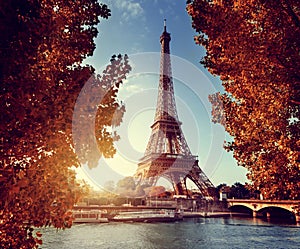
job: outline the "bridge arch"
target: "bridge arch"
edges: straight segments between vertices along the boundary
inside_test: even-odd
[[[263,215],[263,217],[270,218],[281,218],[293,220],[295,219],[295,213],[288,208],[284,207],[273,206],[269,206],[267,207],[263,207],[257,211]]]
[[[251,205],[253,204],[245,203],[229,203],[228,207],[232,210],[233,209],[240,208],[238,207],[243,207],[248,209],[252,211],[255,210],[255,206]]]
[[[290,208],[286,207],[282,206],[284,207],[279,206],[275,206],[269,205],[271,206],[266,206],[261,208],[258,210],[256,211],[262,212],[270,210],[284,210],[286,212],[290,212],[288,213],[294,214],[294,213]]]
[[[249,216],[252,216],[253,211],[254,210],[249,207],[245,205],[235,204],[237,205],[233,205],[229,207],[230,211],[233,212],[242,213],[249,214]]]

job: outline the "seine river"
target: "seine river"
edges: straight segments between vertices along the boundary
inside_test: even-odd
[[[136,249],[140,248],[147,249],[161,249],[165,248],[180,249],[188,248],[223,249],[266,248],[275,249],[280,248],[285,249],[300,248],[300,226],[293,225],[271,224],[258,219],[234,218],[205,218],[207,219],[198,218],[196,219],[186,219],[182,221],[174,223],[117,223],[95,224],[76,224],[70,229],[56,232],[56,230],[48,228],[43,230],[43,246],[40,248],[49,249],[88,249],[101,248]]]

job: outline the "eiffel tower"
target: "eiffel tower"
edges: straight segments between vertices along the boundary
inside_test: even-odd
[[[171,38],[170,34],[166,29],[166,20],[164,20],[164,31],[160,37],[161,49],[160,71],[159,86],[156,112],[153,125],[151,126],[152,132],[143,157],[141,157],[135,176],[139,185],[146,184],[154,187],[161,176],[171,182],[176,195],[188,195],[186,180],[189,179],[195,183],[203,197],[215,196],[215,188],[208,178],[200,168],[198,164],[197,156],[192,155],[181,129],[181,123],[178,118],[175,101],[172,76],[171,68],[170,49],[169,45]]]

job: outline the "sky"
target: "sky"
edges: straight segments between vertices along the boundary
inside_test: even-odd
[[[97,168],[89,169],[86,165],[81,168],[79,175],[85,179],[89,179],[92,186],[103,186],[108,181],[112,180],[116,182],[120,179],[134,174],[137,168],[137,164],[143,155],[151,133],[150,127],[153,123],[157,98],[159,71],[160,49],[159,38],[163,30],[163,19],[167,20],[167,30],[171,35],[170,47],[175,97],[179,119],[182,123],[182,130],[192,153],[199,156],[200,166],[215,186],[221,183],[233,184],[237,182],[245,183],[247,170],[238,166],[231,153],[227,152],[223,149],[224,140],[230,139],[221,125],[211,123],[211,106],[208,100],[208,95],[222,90],[221,83],[218,78],[211,75],[199,62],[205,54],[205,49],[194,43],[195,32],[191,25],[191,20],[185,9],[185,0],[178,1],[170,0],[102,0],[111,10],[111,16],[108,20],[102,19],[98,28],[99,34],[95,41],[97,45],[93,55],[83,62],[94,66],[100,73],[107,64],[113,54],[127,54],[131,65],[133,69],[120,89],[119,99],[126,105],[126,111],[123,123],[116,130],[120,135],[120,140],[115,143],[117,154],[113,159],[101,159]],[[160,183],[165,183],[162,179]]]

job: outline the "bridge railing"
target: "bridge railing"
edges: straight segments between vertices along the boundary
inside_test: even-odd
[[[253,203],[270,204],[299,204],[300,206],[300,200],[266,200],[250,199],[227,199],[228,202],[236,202]]]

